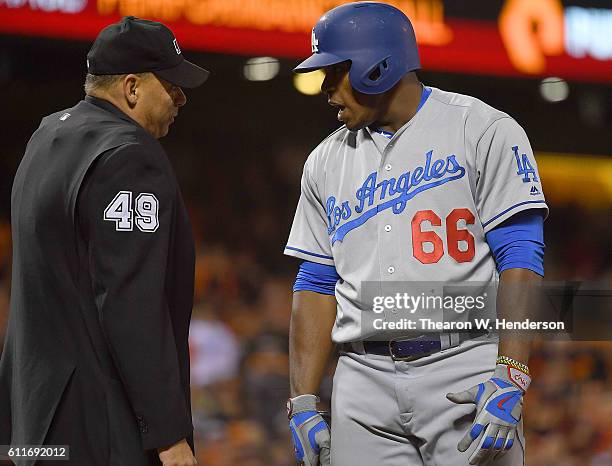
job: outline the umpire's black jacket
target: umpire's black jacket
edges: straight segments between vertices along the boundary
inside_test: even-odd
[[[193,301],[194,247],[189,219],[171,166],[159,142],[128,116],[106,101],[88,97],[76,106],[45,118],[30,140],[14,181],[12,196],[13,262],[10,316],[0,368],[0,444],[70,444],[71,464],[80,466],[111,465],[126,466],[158,463],[155,448],[167,446],[185,437],[192,443],[189,377],[188,331]]]

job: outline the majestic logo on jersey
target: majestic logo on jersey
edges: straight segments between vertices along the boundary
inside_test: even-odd
[[[374,172],[369,175],[355,194],[357,202],[352,209],[349,200],[337,204],[335,196],[330,196],[326,202],[326,209],[328,221],[328,235],[334,234],[331,239],[332,245],[337,241],[342,241],[348,232],[363,225],[366,221],[384,210],[391,208],[394,214],[402,214],[409,200],[421,192],[464,177],[465,168],[460,165],[454,154],[442,159],[432,161],[433,149],[425,154],[426,159],[424,166],[418,166],[412,172],[408,171],[396,178],[385,179],[377,183],[378,173]],[[362,214],[351,220],[353,213]],[[347,221],[341,225],[341,221]]]

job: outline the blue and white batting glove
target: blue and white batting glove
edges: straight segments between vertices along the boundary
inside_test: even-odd
[[[530,376],[515,368],[499,363],[492,378],[465,391],[447,394],[446,397],[451,401],[458,404],[471,403],[476,404],[476,417],[471,429],[459,443],[457,449],[464,453],[475,440],[479,445],[469,459],[469,465],[481,464],[492,458],[497,458],[509,450],[514,443],[518,426],[521,419],[523,396],[531,381]]]
[[[319,400],[317,396],[313,395],[302,395],[289,399],[287,405],[289,424],[294,445],[294,449],[297,462],[299,466],[330,466],[330,434],[329,427],[321,415],[316,409],[316,404]]]

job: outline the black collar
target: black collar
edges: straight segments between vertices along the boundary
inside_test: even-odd
[[[109,101],[96,97],[90,95],[86,95],[84,100],[89,103],[109,112],[124,120],[132,123],[137,125],[142,128],[142,126]]]

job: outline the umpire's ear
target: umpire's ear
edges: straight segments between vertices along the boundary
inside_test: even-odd
[[[139,96],[140,86],[143,79],[145,75],[127,74],[121,81],[123,97],[130,108],[134,108],[136,106]]]

